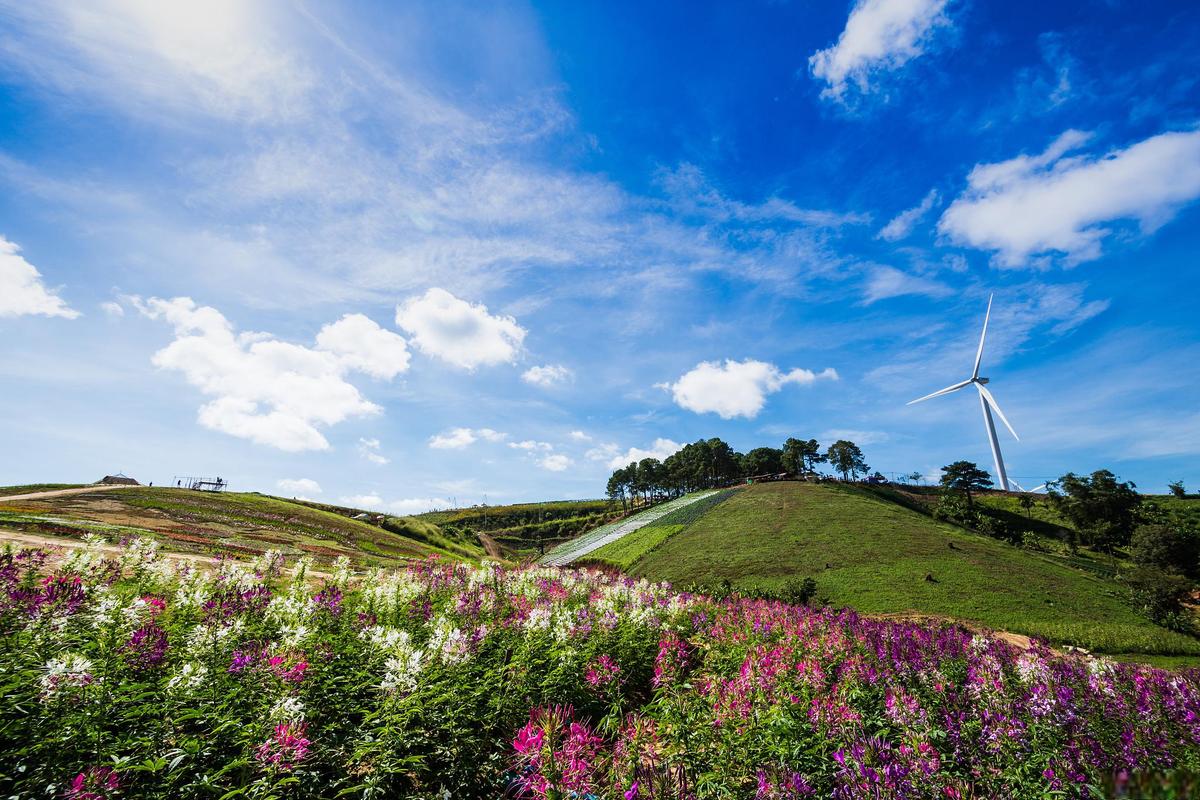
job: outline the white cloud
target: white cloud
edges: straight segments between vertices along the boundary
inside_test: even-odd
[[[463,449],[477,441],[472,429],[459,427],[432,436],[429,441],[429,447],[435,449]]]
[[[879,300],[906,295],[923,295],[933,297],[941,297],[950,294],[952,290],[946,285],[934,280],[913,275],[888,266],[878,266],[873,268],[864,288],[864,302],[867,306]]]
[[[125,316],[125,309],[120,303],[113,301],[105,301],[100,304],[101,309],[108,315],[112,317],[119,318]]]
[[[546,442],[531,440],[524,440],[522,441],[509,443],[509,447],[527,451],[548,451],[553,450],[553,445]]]
[[[522,374],[522,380],[535,386],[548,387],[563,383],[570,379],[573,374],[572,370],[562,365],[544,365],[531,367]]]
[[[490,315],[486,306],[467,302],[440,288],[431,288],[423,296],[412,298],[396,310],[396,323],[413,336],[414,343],[421,351],[466,369],[473,369],[477,366],[513,362],[527,332],[511,317]]]
[[[892,219],[880,230],[878,237],[888,241],[897,241],[908,236],[914,227],[933,207],[940,197],[935,188],[929,192],[918,205],[902,212]]]
[[[649,449],[632,447],[623,454],[614,455],[610,459],[608,465],[610,469],[622,468],[632,463],[637,462],[645,458],[654,458],[661,461],[682,449],[683,445],[666,438],[657,438]]]
[[[595,461],[610,461],[617,457],[620,452],[620,447],[615,443],[603,443],[586,451],[585,456],[588,460]]]
[[[479,440],[493,442],[500,442],[507,438],[507,434],[488,428],[473,429],[464,427],[457,427],[431,437],[429,441],[429,446],[434,449],[464,449]]]
[[[764,406],[766,395],[779,391],[788,383],[807,385],[819,379],[837,379],[836,370],[827,369],[819,373],[798,368],[784,374],[774,364],[748,359],[740,362],[727,359],[723,365],[717,362],[702,362],[679,378],[675,383],[666,385],[678,406],[696,413],[717,413],[723,420],[740,416],[754,418]]]
[[[210,0],[202,4],[163,2],[159,0],[99,0],[82,4],[69,0],[42,0],[36,3],[5,4],[7,20],[18,32],[6,42],[7,60],[29,72],[35,79],[65,90],[82,90],[105,97],[112,102],[147,114],[164,107],[183,113],[203,112],[217,117],[260,119],[293,117],[302,111],[313,78],[306,65],[278,41],[281,24],[267,15],[267,5],[239,0]]]
[[[316,494],[322,494],[322,489],[318,482],[312,479],[306,478],[300,478],[298,479],[280,479],[277,483],[278,488],[293,495]]]
[[[169,300],[130,298],[133,303],[147,318],[164,319],[174,327],[175,340],[153,355],[152,362],[158,368],[181,371],[188,382],[213,399],[199,409],[198,420],[205,427],[287,451],[324,450],[329,444],[317,426],[335,424],[349,417],[380,414],[380,407],[366,400],[344,376],[358,367],[333,353],[281,341],[266,333],[235,333],[232,325],[217,309],[198,305],[188,297],[180,297]]]
[[[541,459],[538,463],[544,469],[554,472],[562,472],[569,468],[573,462],[568,456],[561,454],[551,454]]]
[[[382,454],[380,440],[376,438],[359,438],[357,447],[359,455],[363,458],[373,463],[380,465],[387,465],[391,460]]]
[[[373,494],[343,496],[338,500],[342,505],[354,508],[373,510],[378,510],[383,506],[384,502],[380,496]]]
[[[405,339],[397,334],[386,330],[362,314],[346,314],[339,321],[324,326],[317,335],[317,349],[335,354],[350,368],[381,379],[390,379],[407,370],[409,365],[409,356]]]
[[[1062,253],[1068,265],[1094,259],[1101,255],[1101,243],[1112,231],[1105,223],[1135,219],[1146,234],[1171,220],[1182,206],[1200,197],[1200,131],[1163,133],[1100,157],[1088,155],[1065,157],[1088,141],[1090,135],[1071,129],[1057,138],[1044,153],[1034,156],[1022,155],[1000,163],[976,165],[968,177],[968,187],[942,215],[938,229],[956,242],[981,249],[996,251],[996,264],[1009,268],[1045,261],[1036,257]]]
[[[440,510],[453,508],[453,504],[450,499],[432,497],[428,498],[407,498],[387,502],[387,509],[401,515],[411,515],[423,513],[434,510]]]
[[[37,269],[20,255],[20,247],[0,235],[0,318],[24,315],[38,315],[71,319],[79,316],[79,312],[72,309],[59,297],[46,288]]]
[[[837,44],[811,55],[809,63],[813,75],[827,83],[821,97],[842,101],[851,82],[862,92],[870,91],[870,77],[877,72],[897,69],[923,53],[936,29],[951,24],[944,12],[948,0],[859,0],[851,11]]]
[[[574,430],[569,433],[569,437],[575,441],[586,442],[592,441],[593,437],[582,430]]]

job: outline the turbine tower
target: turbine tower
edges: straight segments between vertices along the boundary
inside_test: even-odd
[[[992,415],[993,409],[1017,441],[1020,439],[986,386],[989,382],[988,378],[979,376],[980,367],[994,293],[989,298],[987,310],[971,377],[965,380],[925,396],[909,402],[909,406],[935,397],[952,393],[971,385],[975,386],[979,395],[986,430],[994,461],[997,482],[1003,490],[1010,490],[1010,483],[1007,476]]]

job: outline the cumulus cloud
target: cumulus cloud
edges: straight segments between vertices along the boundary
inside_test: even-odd
[[[125,309],[120,303],[113,301],[105,301],[100,304],[100,308],[108,315],[112,317],[119,318],[125,316]]]
[[[0,235],[0,318],[27,315],[38,315],[54,317],[76,318],[80,313],[72,309],[59,297],[44,286],[39,271],[19,254],[21,247]]]
[[[544,457],[538,463],[544,469],[554,472],[562,472],[569,468],[573,462],[568,456],[561,454],[552,454]]]
[[[351,369],[355,369],[376,378],[390,379],[407,370],[409,365],[409,355],[405,339],[397,334],[384,329],[363,314],[347,314],[338,321],[324,326],[317,335],[317,349],[333,353]]]
[[[1067,266],[1100,257],[1102,241],[1111,233],[1110,224],[1123,220],[1137,221],[1143,233],[1150,233],[1173,218],[1182,206],[1200,197],[1200,131],[1162,133],[1100,157],[1092,155],[1067,156],[1091,139],[1088,133],[1068,129],[1042,153],[1034,156],[1023,155],[998,163],[977,165],[968,176],[968,187],[941,216],[938,230],[957,243],[995,252],[995,263],[1006,268],[1042,263],[1052,255],[1061,255]]]
[[[391,460],[384,456],[381,451],[381,444],[378,438],[360,438],[358,441],[358,452],[361,457],[373,463],[380,465],[387,465]]]
[[[864,304],[869,305],[879,300],[906,295],[922,295],[934,297],[941,297],[950,294],[952,290],[946,285],[931,279],[913,275],[888,266],[877,266],[872,269],[864,287]]]
[[[813,75],[827,84],[821,97],[841,101],[852,83],[860,92],[870,91],[870,78],[878,72],[895,70],[924,53],[937,29],[951,24],[944,11],[948,0],[859,0],[851,11],[837,44],[811,55],[809,65]]]
[[[917,206],[905,210],[892,219],[880,230],[878,237],[888,241],[897,241],[908,236],[914,227],[933,207],[940,197],[936,189],[930,191]]]
[[[286,451],[325,450],[329,444],[317,427],[332,425],[351,417],[380,414],[381,408],[365,399],[346,378],[348,372],[364,369],[357,358],[346,359],[335,353],[281,341],[265,333],[235,332],[232,324],[215,308],[197,305],[191,298],[179,297],[170,300],[130,298],[133,303],[146,317],[164,320],[174,326],[175,340],[154,355],[151,362],[161,369],[180,371],[189,383],[214,399],[199,408],[198,421],[205,427]]]
[[[401,515],[413,515],[435,510],[448,509],[453,507],[451,500],[446,498],[430,497],[426,498],[408,498],[390,501],[386,505],[388,510]]]
[[[574,430],[569,433],[569,437],[575,441],[586,442],[592,441],[593,437],[582,430]]]
[[[610,445],[618,454],[611,456],[608,465],[610,469],[616,469],[624,467],[631,463],[637,462],[645,458],[654,458],[661,461],[682,449],[683,445],[667,438],[657,438],[651,446],[647,449],[632,447],[623,454],[619,454],[615,445]]]
[[[463,449],[480,440],[492,442],[499,442],[507,438],[507,434],[488,428],[473,429],[464,427],[456,427],[430,437],[429,446],[434,449]]]
[[[545,388],[566,382],[572,377],[573,373],[570,369],[562,365],[544,365],[531,367],[522,374],[522,380],[533,385]]]
[[[553,450],[553,445],[546,442],[531,440],[524,440],[522,441],[509,443],[509,447],[527,451],[548,451]]]
[[[440,288],[431,288],[424,295],[410,299],[396,310],[396,323],[411,335],[414,343],[422,352],[469,370],[479,366],[513,362],[527,333],[512,317],[490,315],[486,306],[467,302]]]
[[[300,478],[296,479],[280,479],[277,483],[277,487],[282,490],[295,496],[321,494],[322,489],[318,482],[309,478]]]
[[[751,359],[742,361],[726,360],[723,364],[716,362],[702,362],[679,378],[676,382],[665,386],[672,394],[674,400],[680,407],[698,413],[715,413],[725,420],[737,417],[753,418],[761,411],[767,396],[780,390],[788,383],[807,385],[821,379],[837,380],[837,372],[830,368],[819,373],[798,368],[785,373],[772,364]]]
[[[364,494],[360,495],[342,496],[339,501],[342,505],[357,508],[361,508],[371,510],[378,510],[383,506],[384,502],[380,496],[373,494]]]

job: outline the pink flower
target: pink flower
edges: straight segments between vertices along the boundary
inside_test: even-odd
[[[120,787],[119,775],[109,767],[92,767],[86,772],[80,773],[72,780],[70,788],[66,791],[65,796],[70,800],[106,800],[114,796]]]
[[[289,772],[308,755],[310,742],[304,735],[307,729],[307,723],[294,724],[290,723],[283,723],[276,726],[272,737],[258,746],[255,754],[258,761],[265,766],[273,767]]]

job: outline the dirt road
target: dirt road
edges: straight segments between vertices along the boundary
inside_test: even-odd
[[[140,488],[126,485],[94,485],[76,488],[52,490],[22,494],[0,496],[0,503],[13,501],[30,500],[53,497],[74,495],[95,492],[129,488]]]

